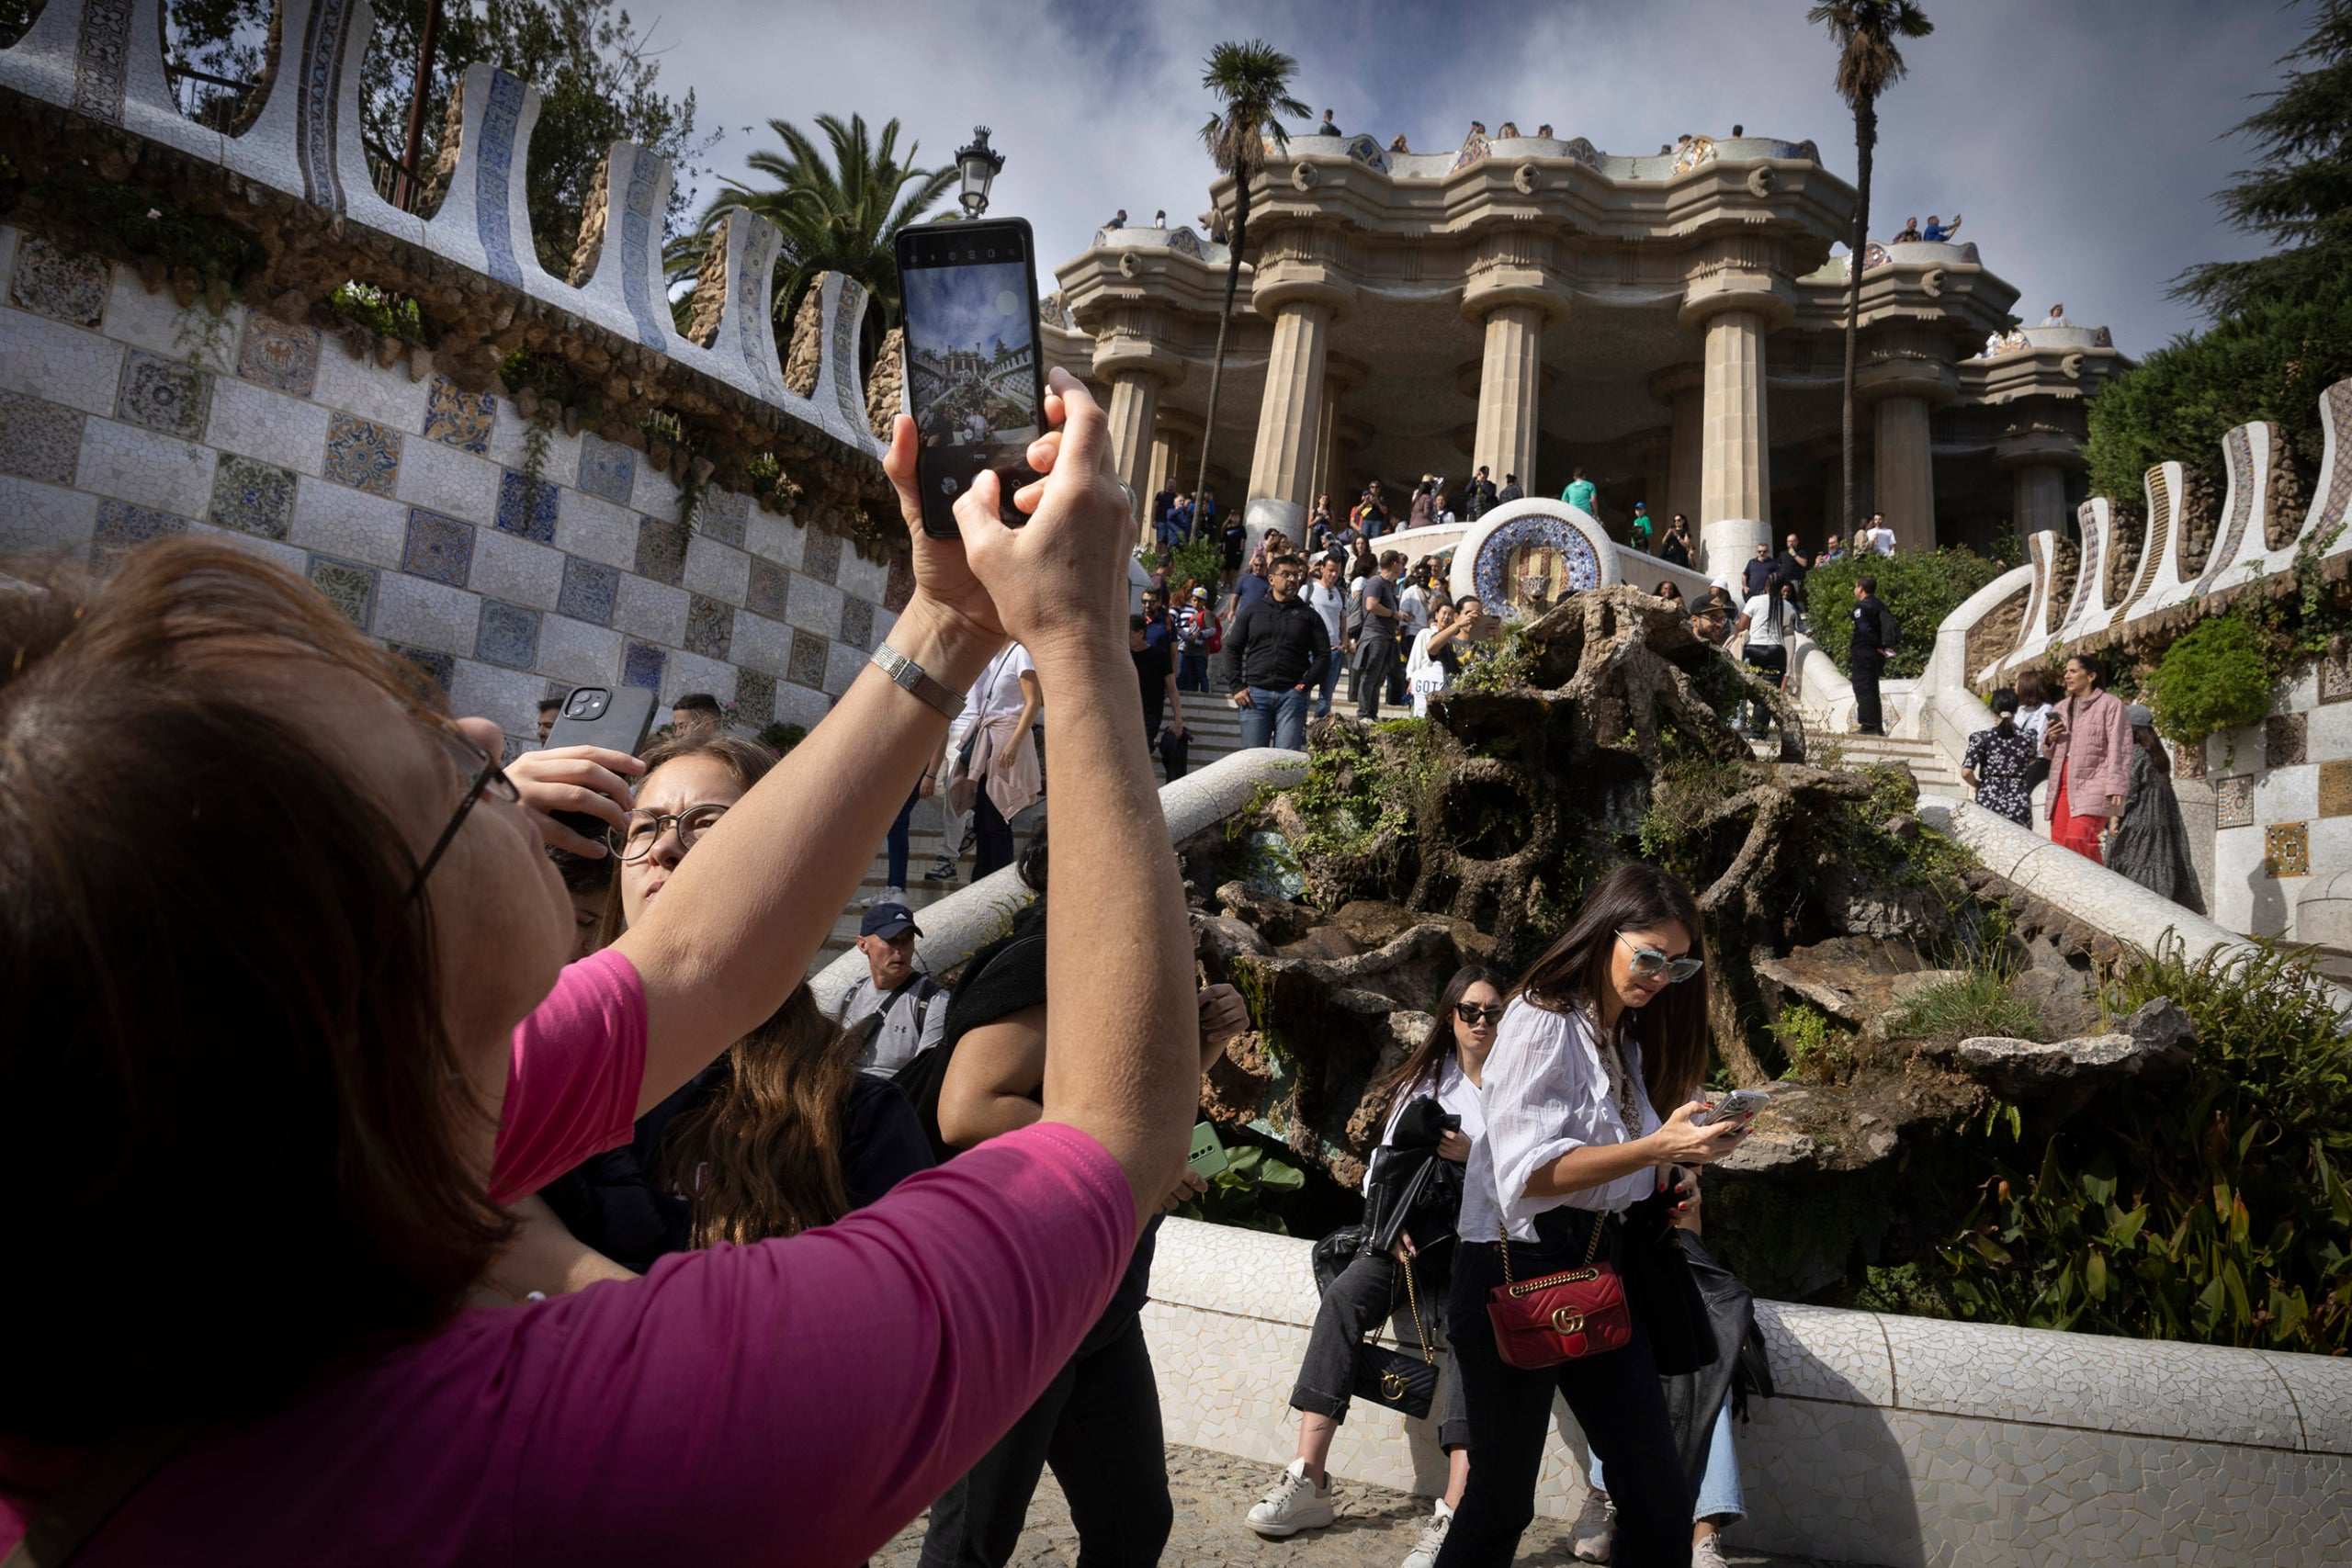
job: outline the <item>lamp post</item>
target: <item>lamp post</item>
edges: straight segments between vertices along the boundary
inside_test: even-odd
[[[976,126],[973,141],[956,152],[956,158],[961,172],[962,186],[959,201],[967,219],[976,220],[983,215],[988,206],[989,190],[994,177],[1002,170],[1005,156],[989,146],[989,129],[985,126]]]

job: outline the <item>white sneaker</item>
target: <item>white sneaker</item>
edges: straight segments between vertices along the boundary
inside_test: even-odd
[[[1600,1563],[1610,1561],[1614,1536],[1615,1514],[1613,1503],[1606,1492],[1590,1491],[1572,1529],[1571,1551],[1577,1559],[1583,1562]]]
[[[1453,1509],[1442,1500],[1437,1503],[1433,1518],[1424,1527],[1414,1551],[1404,1560],[1401,1568],[1433,1568],[1438,1555],[1446,1539],[1453,1515]]]
[[[1713,1534],[1693,1540],[1690,1561],[1693,1568],[1729,1568],[1723,1552],[1722,1537],[1718,1534]]]
[[[908,896],[903,888],[887,887],[879,893],[863,897],[854,901],[850,907],[858,909],[867,909],[880,904],[894,903],[904,904]]]
[[[1330,1526],[1336,1516],[1329,1477],[1319,1488],[1306,1478],[1304,1459],[1295,1459],[1260,1502],[1250,1509],[1245,1520],[1249,1528],[1264,1538],[1283,1539],[1303,1529]]]

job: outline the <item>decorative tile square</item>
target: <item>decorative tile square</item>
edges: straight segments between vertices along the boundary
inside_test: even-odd
[[[188,524],[182,517],[107,499],[99,502],[90,556],[93,565],[102,570],[110,568],[131,547],[150,540],[185,533]]]
[[[842,543],[840,536],[811,528],[807,531],[800,570],[805,574],[829,583],[834,582],[838,575]]]
[[[207,522],[274,540],[284,540],[289,531],[297,491],[297,477],[293,472],[251,458],[223,452],[219,457]]]
[[[393,643],[389,645],[390,650],[414,666],[446,695],[450,690],[455,673],[455,657],[449,653]]]
[[[409,514],[401,562],[403,571],[455,587],[465,587],[469,577],[475,529],[470,524],[421,508],[412,508]]]
[[[535,480],[524,474],[509,471],[502,475],[495,525],[503,532],[543,544],[553,544],[557,525],[560,496],[557,486],[543,479]]]
[[[2192,745],[2179,742],[2170,742],[2176,776],[2187,779],[2203,779],[2207,773],[2206,749],[2202,742]]]
[[[2217,814],[2216,829],[2240,828],[2254,825],[2253,780],[2251,774],[2224,776],[2214,781]]]
[[[633,491],[637,454],[629,447],[607,441],[591,432],[582,435],[582,449],[577,481],[578,489],[626,506],[629,504]]]
[[[494,399],[488,393],[466,393],[446,376],[436,375],[433,379],[427,403],[424,430],[424,436],[480,456],[488,455],[495,409]]]
[[[81,412],[29,396],[0,390],[0,472],[68,487],[74,482],[85,417]]]
[[[2306,742],[2308,715],[2301,713],[2270,716],[2264,720],[2266,767],[2273,770],[2304,763],[2307,760]]]
[[[620,683],[624,686],[642,687],[660,692],[666,656],[662,649],[643,643],[631,642],[626,645]]]
[[[330,416],[323,478],[388,499],[393,496],[401,454],[401,434],[386,426],[338,412]]]
[[[202,436],[209,413],[212,377],[182,363],[132,349],[128,352],[115,412],[119,420],[192,441]]]
[[[2317,663],[2318,701],[2323,704],[2352,700],[2352,646],[2347,646],[2342,653],[2323,655]]]
[[[715,541],[739,548],[743,547],[751,497],[741,492],[718,490],[706,491],[697,506],[695,520],[696,531]]]
[[[13,303],[38,313],[86,327],[97,327],[104,310],[111,277],[110,265],[102,257],[89,254],[66,255],[42,238],[28,237],[20,247],[14,267],[10,294]]]
[[[598,626],[609,626],[613,620],[620,574],[617,569],[576,557],[566,557],[556,608],[562,615]]]
[[[739,721],[756,728],[763,728],[775,720],[775,681],[774,676],[759,671],[741,670],[738,672],[735,702]]]
[[[791,574],[786,568],[757,556],[750,557],[745,608],[777,620],[785,618]]]
[[[673,587],[681,584],[689,534],[684,525],[673,520],[640,516],[634,568],[636,575]]]
[[[368,626],[377,581],[376,569],[314,555],[310,558],[308,574],[314,586],[363,630]]]
[[[537,663],[540,612],[492,600],[482,601],[474,656],[485,661],[526,671]]]
[[[2265,848],[2264,874],[2278,878],[2304,876],[2310,874],[2309,831],[2308,823],[2270,824],[2265,830]]]
[[[894,553],[888,564],[884,608],[893,614],[902,611],[910,601],[915,583],[910,555]]]
[[[786,670],[787,679],[796,683],[816,689],[822,689],[828,652],[828,640],[814,633],[795,628]]]
[[[2321,763],[2319,769],[2318,814],[2322,818],[2352,816],[2352,758]]]
[[[861,650],[870,650],[875,607],[870,602],[854,596],[845,596],[842,603],[840,641]]]
[[[719,661],[728,660],[734,614],[733,607],[720,601],[698,594],[691,596],[684,646],[687,651]]]
[[[237,377],[298,397],[309,398],[315,386],[320,360],[321,334],[314,327],[284,323],[255,310],[248,315],[236,365]]]

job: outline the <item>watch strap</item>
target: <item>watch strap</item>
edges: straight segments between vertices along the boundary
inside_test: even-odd
[[[884,642],[871,656],[870,662],[878,667],[899,686],[930,705],[952,722],[963,713],[966,705],[962,697],[928,674],[922,667]]]

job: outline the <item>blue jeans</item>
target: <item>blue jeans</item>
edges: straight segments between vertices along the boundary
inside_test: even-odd
[[[1733,1523],[1744,1517],[1746,1512],[1734,1441],[1730,1400],[1727,1396],[1718,1412],[1704,1472],[1697,1483],[1693,1520],[1715,1519]],[[1603,1477],[1604,1466],[1596,1452],[1589,1464],[1589,1479],[1594,1490],[1607,1491]]]
[[[1332,649],[1312,707],[1312,716],[1316,717],[1328,716],[1331,712],[1334,694],[1345,663],[1345,657],[1335,645]]]
[[[1249,688],[1250,705],[1238,708],[1243,747],[1248,748],[1272,746],[1294,750],[1304,750],[1309,694],[1301,688]]]
[[[1209,657],[1205,652],[1197,653],[1184,652],[1179,654],[1178,688],[1183,692],[1204,692],[1206,688]]]
[[[888,887],[903,890],[906,886],[910,849],[910,820],[919,796],[919,790],[910,793],[887,836],[888,871]]]

